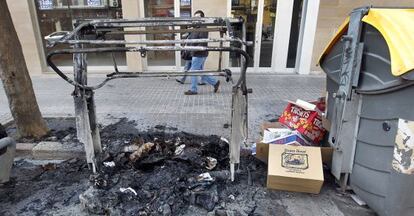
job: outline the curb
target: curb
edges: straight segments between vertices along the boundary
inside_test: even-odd
[[[65,160],[75,158],[85,158],[85,152],[82,145],[75,146],[67,144],[63,144],[60,142],[43,141],[38,143],[16,143],[16,157],[30,158],[36,160]],[[71,114],[67,113],[50,113],[48,114],[44,114],[42,118],[68,118],[75,117]],[[13,122],[13,117],[10,115],[5,115],[0,118],[0,122],[3,126],[7,126]]]
[[[0,116],[0,124],[4,125],[2,126],[7,126],[9,124],[13,121],[13,117],[9,114],[5,114],[7,115]]]
[[[74,115],[71,113],[47,113],[42,115],[42,118],[74,118]],[[12,123],[14,120],[11,114],[6,114],[4,115],[0,115],[0,124],[3,124],[1,125],[6,126]]]
[[[38,143],[17,143],[16,148],[16,156],[38,160],[66,160],[74,158],[85,158],[85,153],[81,145],[76,146],[64,144],[57,142],[43,141]]]

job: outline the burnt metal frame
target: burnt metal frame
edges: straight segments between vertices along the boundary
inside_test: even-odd
[[[247,106],[248,94],[253,91],[247,88],[246,81],[246,71],[251,58],[244,49],[253,44],[246,41],[246,29],[244,20],[240,18],[231,18],[209,17],[207,18],[158,18],[124,19],[78,20],[75,29],[61,39],[50,43],[49,48],[59,44],[68,44],[73,48],[51,51],[47,56],[47,63],[60,77],[75,87],[73,94],[75,106],[76,126],[78,139],[85,145],[86,159],[93,172],[97,172],[100,167],[100,154],[102,150],[99,131],[97,124],[94,97],[94,90],[101,88],[110,80],[120,78],[165,77],[181,76],[185,74],[193,76],[211,75],[216,76],[225,76],[227,81],[232,81],[230,69],[222,69],[222,52],[234,52],[241,55],[241,70],[239,79],[232,88],[232,94],[230,147],[230,163],[231,179],[234,180],[235,164],[240,164],[240,151],[241,143],[245,144],[247,139]],[[106,75],[106,79],[98,85],[89,86],[87,82],[87,53],[113,52],[140,52],[143,58],[148,51],[199,51],[220,52],[218,70],[205,70],[194,72],[126,72],[119,72],[115,59],[114,64],[115,72]],[[183,29],[177,29],[174,27],[193,27],[193,29],[187,29],[186,32],[219,32],[221,38],[170,40],[157,40],[133,41],[96,39],[103,38],[107,34],[151,34],[164,32],[169,33],[182,33]],[[72,54],[74,63],[74,79],[69,78],[60,70],[52,60],[53,55]],[[149,30],[129,31],[122,28],[153,27],[160,26],[170,27],[170,30]],[[234,38],[233,25],[241,25],[243,38]],[[218,42],[219,46],[184,46],[181,44],[203,43]],[[240,44],[241,48],[224,46],[225,42],[235,42]],[[125,47],[108,47],[108,45],[125,45]],[[87,45],[99,46],[88,49]],[[93,39],[87,39],[87,37],[93,36]],[[161,46],[146,46],[148,45],[163,45]]]

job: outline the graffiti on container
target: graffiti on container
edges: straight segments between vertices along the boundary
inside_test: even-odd
[[[398,129],[396,137],[394,149],[394,153],[392,165],[396,171],[401,173],[410,175],[414,174],[414,121],[410,121],[399,119],[398,125]]]

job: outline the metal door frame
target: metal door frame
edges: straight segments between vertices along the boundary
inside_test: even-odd
[[[253,67],[248,69],[248,72],[269,73],[267,72],[282,74],[291,74],[296,72],[295,68],[286,68],[290,36],[291,21],[292,17],[293,7],[293,0],[279,0],[278,2],[276,15],[275,20],[274,36],[273,40],[272,55],[272,62],[270,67],[260,67],[260,60],[261,46],[262,34],[261,34],[263,27],[264,6],[265,0],[257,0],[258,2],[257,22],[256,23],[255,38],[254,45],[255,43],[254,53],[253,60],[254,58],[254,63]],[[231,0],[227,1],[228,12],[227,16],[231,16]],[[237,67],[233,67],[230,69],[237,71]],[[284,37],[277,37],[277,35],[281,35]],[[288,34],[283,34],[284,32],[288,32]]]

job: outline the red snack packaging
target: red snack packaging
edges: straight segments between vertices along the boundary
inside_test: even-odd
[[[320,141],[322,140],[324,136],[326,131],[323,127],[322,122],[320,111],[315,106],[310,108],[297,103],[291,102],[289,100],[289,103],[284,111],[282,115],[279,119],[279,122],[285,125],[294,130],[296,130],[302,135],[312,141],[313,145],[319,145]]]

